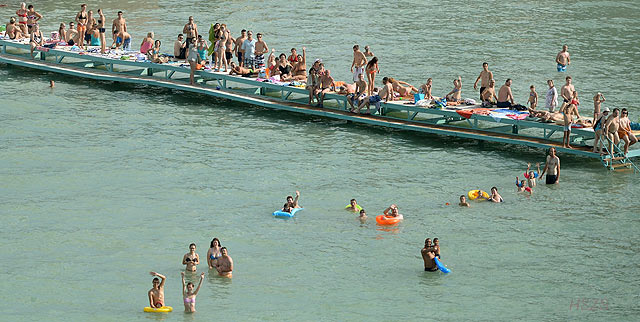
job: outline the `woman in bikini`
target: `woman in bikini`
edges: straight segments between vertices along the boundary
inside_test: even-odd
[[[307,79],[306,62],[306,47],[303,47],[302,50],[303,54],[302,55],[298,55],[298,62],[294,63],[293,66],[292,73],[293,77],[293,80],[298,81],[304,81]]]
[[[221,27],[218,33],[218,37],[216,43],[216,58],[217,56],[215,71],[221,71],[223,64],[225,68],[224,72],[227,72],[228,68],[228,63],[226,57],[226,46],[227,40],[226,36],[227,36],[222,27]]]
[[[622,108],[620,116],[618,122],[619,125],[618,130],[618,134],[619,140],[623,140],[625,144],[624,149],[624,153],[625,157],[628,154],[630,146],[638,142],[638,140],[635,135],[631,132],[630,121],[628,117],[628,111],[626,108]]]
[[[21,8],[16,11],[16,15],[18,16],[18,26],[17,26],[20,30],[21,34],[25,36],[25,38],[28,33],[27,22],[27,15],[28,11],[27,10],[25,2],[21,3]]]
[[[410,95],[414,92],[417,93],[419,89],[417,89],[411,85],[405,82],[396,80],[395,79],[390,77],[389,80],[390,81],[394,91],[398,93],[401,97],[406,97]],[[401,85],[406,85],[406,88],[405,86]]]
[[[199,292],[205,274],[203,271],[200,275],[200,280],[198,286],[194,291],[194,284],[190,282],[185,285],[185,273],[181,271],[182,281],[183,299],[185,310],[185,312],[190,313],[196,312],[195,307],[195,302],[198,291]]]
[[[39,28],[38,24],[36,24],[31,28],[33,28],[32,32],[30,36],[30,48],[31,56],[32,60],[34,58],[34,54],[33,53],[36,48],[44,45],[44,38],[42,33],[39,29]]]
[[[27,23],[26,21],[28,33],[32,33],[34,27],[41,18],[42,20],[42,15],[35,11],[34,6],[30,5],[26,8],[28,8],[27,17]]]
[[[98,13],[99,17],[97,21],[97,27],[101,50],[101,54],[105,54],[106,52],[106,45],[105,28],[105,24],[106,20],[101,9],[98,9]]]
[[[195,243],[191,243],[189,246],[189,253],[186,253],[183,257],[182,264],[187,266],[186,267],[186,271],[194,272],[198,268],[196,267],[199,263],[199,255],[194,251],[196,251],[196,247]]]
[[[271,49],[271,52],[267,60],[267,64],[266,75],[268,77],[275,75],[275,71],[277,67],[278,63],[278,58],[275,57],[274,52],[275,54],[275,49]]]
[[[142,54],[146,54],[148,51],[152,49],[154,42],[154,34],[153,32],[149,32],[145,38],[143,40],[140,46],[140,51]]]
[[[147,56],[149,60],[153,63],[165,63],[169,60],[168,59],[167,57],[161,57],[160,54],[160,50],[161,42],[160,40],[156,40],[153,48],[147,52]]]
[[[213,269],[215,266],[216,262],[215,262],[221,255],[221,247],[220,242],[217,238],[213,238],[210,244],[210,247],[207,253],[207,261],[209,268],[209,269]]]
[[[371,96],[373,92],[375,81],[376,74],[379,73],[378,59],[377,57],[373,57],[367,64],[365,70],[367,77],[368,82],[367,87],[367,92],[368,96]]]
[[[276,70],[276,75],[280,75],[280,80],[283,81],[287,81],[292,80],[291,73],[292,67],[287,59],[286,55],[282,52],[279,57],[279,63]]]
[[[76,14],[75,20],[77,24],[78,37],[78,41],[77,45],[81,47],[83,47],[85,36],[87,32],[87,22],[88,16],[86,10],[86,4],[82,4],[81,7],[81,11]]]
[[[421,85],[420,89],[420,93],[424,94],[425,95],[424,99],[426,100],[430,100],[434,99],[431,92],[432,86],[432,78],[428,78],[425,84]]]
[[[459,75],[458,78],[453,80],[454,88],[454,89],[445,96],[447,100],[453,102],[457,102],[461,100],[461,78]]]
[[[20,30],[19,26],[16,25],[16,21],[14,17],[11,17],[9,22],[10,23],[6,25],[6,35],[8,35],[10,39],[14,40],[18,40],[24,38],[23,34]]]

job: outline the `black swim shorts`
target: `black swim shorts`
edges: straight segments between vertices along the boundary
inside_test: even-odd
[[[425,268],[424,271],[434,272],[438,271],[438,268],[437,267],[433,268],[429,269],[431,268]]]
[[[546,184],[555,184],[557,180],[557,175],[551,175],[547,174],[546,177]]]

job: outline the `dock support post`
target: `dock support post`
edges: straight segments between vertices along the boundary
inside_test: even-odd
[[[44,60],[42,61],[46,60],[46,56],[45,52],[40,51],[40,60]]]
[[[147,68],[147,76],[153,76],[153,69],[151,68]]]
[[[5,54],[6,54],[6,45],[3,44],[2,49],[2,53]]]
[[[512,124],[512,133],[514,134],[518,134],[518,125],[514,124],[513,126]]]

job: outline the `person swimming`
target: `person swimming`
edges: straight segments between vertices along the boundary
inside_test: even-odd
[[[184,301],[185,312],[190,313],[196,312],[195,305],[196,297],[199,291],[203,281],[205,274],[203,271],[200,275],[200,279],[199,283],[197,287],[194,292],[194,284],[190,282],[185,285],[185,273],[181,272],[182,281],[183,303]]]
[[[536,164],[537,168],[537,172],[531,170],[531,165],[532,164],[528,163],[527,169],[524,173],[524,177],[527,179],[528,187],[532,188],[536,186],[536,180],[539,176],[540,172],[540,164],[539,162]]]
[[[439,240],[438,238],[433,238],[433,244],[435,256],[439,259],[441,259],[440,253]]]
[[[368,218],[364,209],[363,209],[361,210],[360,210],[358,219],[359,219],[362,224],[364,224],[367,218]]]
[[[291,196],[287,196],[286,201],[290,208],[303,208],[299,205],[298,200],[299,202],[300,192],[298,191],[295,192],[296,196],[295,199]],[[283,209],[284,211],[284,206]]]
[[[497,188],[496,187],[492,187],[491,190],[491,195],[489,199],[487,200],[498,203],[504,202],[503,198],[501,196],[498,192]]]
[[[221,245],[219,239],[214,237],[210,243],[210,247],[207,253],[207,261],[209,269],[213,269],[215,266],[215,262],[221,255]]]
[[[152,282],[153,287],[149,290],[148,294],[150,307],[155,308],[160,308],[164,306],[164,287],[166,279],[164,275],[154,272],[150,272],[150,275],[155,276]]]
[[[359,204],[358,206],[356,199],[351,199],[350,201],[350,205],[345,209],[352,211],[353,212],[357,212],[361,210],[362,208]]]
[[[386,217],[393,217],[401,220],[403,219],[403,215],[401,214],[399,214],[399,210],[397,206],[398,205],[393,204],[383,211],[385,212],[383,212]]]
[[[182,265],[186,265],[186,270],[192,272],[196,271],[196,265],[199,264],[199,255],[195,252],[196,250],[196,244],[192,242],[189,246],[189,253],[185,254],[183,257]]]
[[[465,195],[461,195],[459,199],[460,201],[459,206],[464,207],[470,207],[470,204],[467,202],[466,197]]]

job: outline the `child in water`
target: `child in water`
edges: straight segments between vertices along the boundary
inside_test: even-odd
[[[357,212],[363,209],[362,208],[362,207],[358,205],[356,199],[351,199],[350,201],[350,205],[346,207],[346,209],[353,212]]]
[[[536,186],[536,178],[538,178],[540,173],[540,164],[539,162],[536,164],[537,168],[537,172],[529,170],[531,169],[531,165],[532,164],[528,163],[527,169],[524,174],[524,176],[527,180],[528,188],[532,188]]]
[[[366,213],[364,209],[361,209],[359,213],[359,217],[358,217],[362,224],[363,223],[366,221],[367,217]]]
[[[532,193],[532,189],[529,187],[525,186],[525,180],[519,180],[519,178],[517,176],[516,179],[517,192],[528,192],[530,196]]]
[[[439,259],[441,259],[440,254],[439,240],[438,238],[434,238],[433,241],[433,246],[435,254],[435,256]]]
[[[465,195],[461,195],[459,199],[460,199],[460,201],[459,206],[464,207],[470,207],[470,205],[466,200],[466,199]]]

